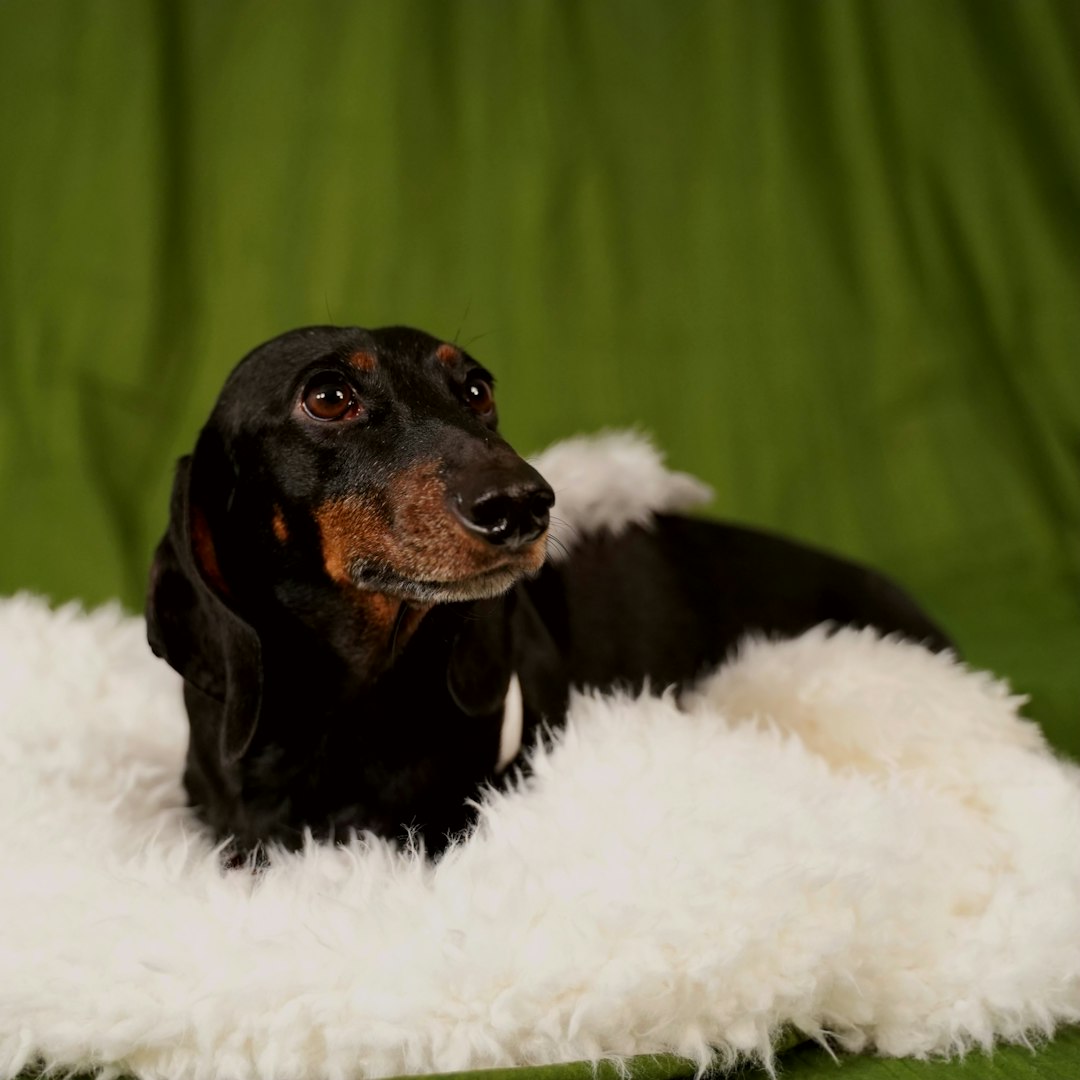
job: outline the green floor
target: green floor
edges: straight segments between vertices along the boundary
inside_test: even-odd
[[[1059,1034],[1052,1044],[1036,1049],[1004,1045],[989,1055],[978,1051],[956,1061],[921,1061],[832,1054],[812,1042],[797,1044],[778,1055],[774,1065],[777,1073],[786,1080],[833,1076],[840,1080],[1020,1080],[1076,1080],[1080,1058],[1080,1029],[1069,1029]],[[510,1069],[495,1069],[441,1075],[449,1080],[620,1080],[621,1070],[605,1063],[595,1070],[591,1064],[583,1062],[564,1065]],[[632,1080],[691,1080],[696,1073],[692,1065],[678,1058],[660,1056],[631,1059]],[[745,1064],[723,1075],[741,1080],[763,1080],[769,1073],[759,1065]]]

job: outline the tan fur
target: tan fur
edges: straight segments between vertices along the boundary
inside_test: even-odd
[[[447,507],[445,486],[438,474],[438,462],[425,462],[401,473],[386,493],[347,496],[324,504],[315,514],[321,532],[324,561],[329,577],[343,584],[353,584],[353,569],[363,563],[382,566],[407,579],[426,583],[453,585],[501,567],[524,574],[537,571],[544,561],[545,546],[542,538],[520,553],[508,554],[467,533]]]
[[[198,506],[192,505],[191,510],[191,519],[190,523],[193,554],[205,578],[221,595],[228,596],[230,590],[221,572],[211,532],[204,513]]]
[[[364,372],[373,372],[377,366],[377,358],[372,354],[362,350],[354,353],[348,359],[348,363],[355,368]]]
[[[275,536],[281,544],[287,543],[289,536],[289,532],[287,523],[282,510],[280,506],[275,505],[273,512],[272,523],[272,528]]]

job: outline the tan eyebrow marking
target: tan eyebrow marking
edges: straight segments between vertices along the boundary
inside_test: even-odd
[[[280,543],[287,542],[289,535],[288,527],[282,510],[279,505],[275,505],[272,520],[272,526],[274,534]]]
[[[366,372],[373,372],[377,366],[377,358],[371,353],[361,350],[351,355],[348,359],[348,363],[356,369]]]
[[[461,351],[454,346],[447,343],[443,343],[438,346],[435,352],[436,357],[442,364],[451,365],[461,360]]]

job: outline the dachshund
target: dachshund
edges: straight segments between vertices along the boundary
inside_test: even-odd
[[[721,662],[749,632],[790,637],[822,622],[874,627],[943,649],[950,641],[899,587],[872,570],[768,533],[665,513],[627,530],[581,535],[563,559],[547,559],[552,488],[498,433],[493,376],[461,348],[414,329],[313,327],[285,333],[251,351],[230,374],[193,450],[177,464],[167,532],[155,551],[146,604],[150,647],[181,674],[191,736],[183,779],[190,802],[215,835],[241,855],[272,843],[299,849],[308,838],[344,841],[356,830],[419,843],[432,857],[471,826],[479,789],[497,780],[538,730],[563,720],[573,688],[685,687]]]

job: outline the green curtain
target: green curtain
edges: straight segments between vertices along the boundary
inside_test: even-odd
[[[115,595],[138,611],[149,554],[163,528],[173,460],[190,447],[226,373],[248,347],[304,323],[413,324],[461,341],[498,374],[505,432],[526,452],[570,433],[630,425],[651,431],[674,463],[716,486],[714,514],[781,530],[881,567],[905,583],[955,636],[969,660],[1012,678],[1059,747],[1080,755],[1080,6],[1073,0],[790,0],[402,0],[297,2],[0,0],[0,594],[24,588],[95,603]]]

